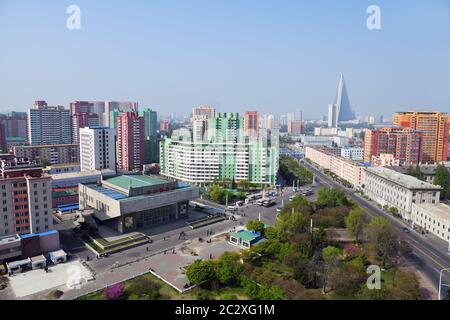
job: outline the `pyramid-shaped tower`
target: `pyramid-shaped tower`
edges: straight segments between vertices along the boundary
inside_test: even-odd
[[[336,107],[337,115],[338,122],[345,121],[353,120],[357,119],[351,107],[344,78],[343,74],[342,73],[339,81],[337,94],[335,103]]]

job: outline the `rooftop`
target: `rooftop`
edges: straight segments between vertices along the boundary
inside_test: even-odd
[[[243,239],[245,241],[251,241],[260,237],[260,234],[255,232],[253,232],[246,230],[241,230],[237,232],[235,232],[230,234],[230,236]]]
[[[441,220],[446,220],[450,222],[450,206],[446,205],[442,203],[436,204],[422,203],[424,204],[415,204],[415,207],[416,206],[423,209],[429,214]]]
[[[165,184],[169,181],[153,177],[142,175],[137,176],[127,175],[122,175],[104,180],[105,181],[118,187],[126,189],[130,187],[136,188],[143,187],[159,185]]]
[[[369,167],[365,169],[367,172],[375,174],[385,179],[398,184],[409,189],[419,189],[440,190],[441,187],[428,183],[411,176],[400,173],[388,168],[382,167]]]

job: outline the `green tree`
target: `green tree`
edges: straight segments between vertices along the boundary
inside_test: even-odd
[[[341,255],[341,250],[337,248],[332,246],[328,246],[322,250],[322,258],[324,263],[323,270],[323,293],[326,293],[326,289],[328,285],[330,277],[335,270],[339,264]]]
[[[364,210],[362,208],[358,207],[353,209],[349,212],[349,214],[345,219],[345,223],[346,227],[353,236],[355,236],[356,242],[360,242],[360,238],[364,231],[368,223],[368,217]]]
[[[322,188],[324,189],[319,189],[317,196],[317,204],[322,207],[330,207],[345,206],[349,205],[348,199],[347,198],[342,190],[334,188]]]
[[[392,300],[419,300],[421,296],[419,279],[417,277],[414,273],[400,270],[397,270],[395,277],[394,285],[389,291],[388,298]]]
[[[443,165],[438,165],[435,172],[434,184],[442,187],[442,190],[440,196],[441,196],[441,200],[449,199],[450,197],[450,173],[448,169]]]
[[[368,230],[369,240],[372,247],[376,250],[377,254],[382,260],[383,267],[385,266],[387,261],[391,258],[395,257],[398,253],[400,244],[399,242],[399,238],[394,231],[389,223],[385,218],[381,217],[377,217],[370,222],[368,226]]]
[[[249,221],[246,225],[247,230],[255,232],[260,232],[258,233],[263,234],[265,226],[261,221],[255,220],[251,220],[253,221]]]
[[[210,190],[209,195],[209,196],[212,201],[220,203],[223,202],[224,196],[225,198],[225,193],[223,189],[216,185],[213,185]]]
[[[240,262],[240,258],[239,254],[235,253],[226,252],[218,259],[215,270],[216,276],[220,283],[224,285],[230,285],[234,284],[238,281],[238,277],[242,269],[242,266]]]
[[[211,284],[215,279],[215,267],[213,261],[209,261],[195,260],[192,264],[188,266],[186,271],[186,275],[189,281],[193,284],[199,286],[207,286]]]
[[[422,171],[421,170],[419,165],[416,165],[415,171],[415,175],[414,176],[418,179],[424,181],[425,179],[425,177]]]
[[[283,290],[283,289],[277,286],[269,286],[265,284],[262,284],[259,289],[258,294],[258,298],[261,300],[286,300],[287,296]]]

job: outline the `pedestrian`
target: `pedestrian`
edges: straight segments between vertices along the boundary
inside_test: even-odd
[[[146,251],[148,252],[149,251],[149,247],[146,247]]]
[[[164,254],[166,254],[167,250],[164,250]]]
[[[212,259],[212,254],[210,254],[210,259]]]
[[[172,254],[175,254],[175,249],[173,249],[172,252]]]

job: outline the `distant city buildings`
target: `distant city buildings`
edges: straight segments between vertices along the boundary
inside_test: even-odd
[[[144,122],[144,163],[147,164],[154,163],[159,161],[159,154],[158,131],[157,112],[148,108],[143,110],[139,111],[139,115],[143,118]]]
[[[21,146],[13,146],[13,154],[18,158],[26,158],[30,160],[34,160],[39,161],[43,164],[47,164],[52,165],[59,164],[80,163],[80,146],[77,144],[58,144],[56,145],[43,145]]]
[[[260,120],[259,113],[256,111],[248,111],[244,113],[244,133],[246,136],[253,137],[257,137],[259,136],[260,124]]]
[[[45,101],[36,101],[33,107],[29,109],[28,114],[29,143],[32,145],[44,145],[67,144],[72,144],[72,124],[70,110],[66,109],[62,106],[55,106],[57,107],[48,106]]]
[[[192,119],[193,141],[196,142],[200,142],[208,140],[208,133],[211,125],[211,121],[215,116],[215,109],[207,105],[202,105],[196,108],[193,108]]]
[[[298,135],[303,133],[303,124],[302,120],[290,120],[288,123],[288,132],[289,134]]]
[[[411,111],[409,112],[399,112],[394,114],[393,119],[393,125],[396,126],[408,128],[420,131],[423,133],[423,150],[422,161],[427,162],[446,161],[448,154],[449,131],[448,122],[448,114],[444,112],[423,112]]]
[[[116,133],[115,129],[104,127],[92,127],[90,128],[84,128],[80,129],[80,151],[81,171],[89,171],[110,169],[116,171]]]

